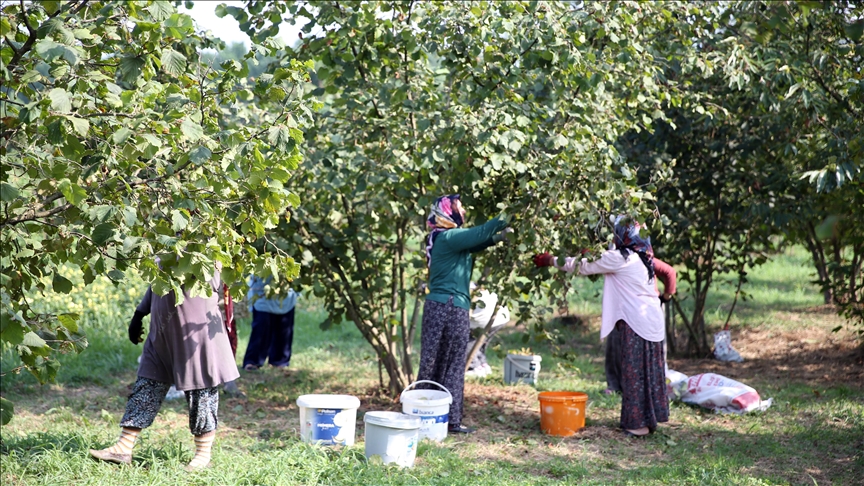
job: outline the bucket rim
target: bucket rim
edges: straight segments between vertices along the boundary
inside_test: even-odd
[[[300,395],[296,400],[297,407],[312,408],[352,409],[358,409],[360,405],[360,399],[351,395],[312,394]]]
[[[430,390],[433,391],[440,392],[442,391],[447,393],[447,404],[452,404],[452,395],[448,389],[442,385],[432,380],[417,380],[406,387],[400,394],[400,402],[405,404],[403,398],[407,392],[414,391],[426,391],[426,389],[419,390],[411,388],[418,384],[423,383],[433,384],[437,386],[442,390]],[[441,399],[427,400],[423,402],[438,402],[444,400],[444,398]],[[426,403],[430,406],[435,406],[444,404],[445,402],[439,403]]]
[[[400,396],[400,403],[409,404],[416,406],[429,407],[435,407],[449,405],[453,403],[452,395],[444,396],[440,398],[426,399],[424,400],[412,398],[411,393],[417,393],[428,392],[443,393],[439,390],[434,390],[423,389],[419,390],[405,390]]]
[[[542,355],[525,355],[508,353],[505,358],[511,361],[533,361],[542,362]]]
[[[369,424],[396,429],[409,430],[419,429],[422,425],[422,421],[420,417],[393,411],[370,411],[365,413],[363,419],[365,424]]]
[[[538,400],[541,402],[554,402],[558,403],[565,402],[575,402],[579,403],[588,401],[588,394],[583,392],[563,391],[546,391],[538,393]]]

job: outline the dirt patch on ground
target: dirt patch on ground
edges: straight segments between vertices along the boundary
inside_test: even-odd
[[[744,359],[743,363],[730,363],[709,359],[669,359],[669,367],[689,375],[707,372],[718,373],[740,381],[752,379],[803,383],[812,386],[819,386],[845,384],[860,387],[864,382],[864,349],[856,342],[852,333],[848,331],[834,333],[828,328],[811,327],[792,330],[764,329],[732,330],[732,343]]]

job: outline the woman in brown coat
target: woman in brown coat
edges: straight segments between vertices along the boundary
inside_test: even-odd
[[[218,385],[235,380],[239,375],[219,306],[222,284],[218,269],[209,283],[213,292],[210,297],[190,297],[186,291],[182,302],[178,307],[174,291],[159,297],[149,287],[136,311],[129,328],[130,340],[136,344],[142,340],[142,317],[151,314],[151,322],[138,371],[138,377],[127,402],[125,413],[120,423],[122,430],[116,445],[100,450],[90,450],[90,454],[97,459],[118,463],[131,463],[131,452],[141,430],[151,425],[171,384],[185,393],[189,410],[189,428],[195,439],[196,451],[186,470],[202,468],[209,464],[210,453],[218,423]]]

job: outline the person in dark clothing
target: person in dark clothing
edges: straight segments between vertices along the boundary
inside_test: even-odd
[[[298,294],[290,289],[284,298],[278,299],[265,298],[264,287],[270,282],[254,276],[250,278],[248,297],[251,304],[253,317],[252,322],[252,331],[243,361],[243,370],[254,371],[264,365],[265,360],[269,360],[269,364],[274,367],[287,368],[290,363],[292,353],[295,307]]]
[[[449,390],[453,397],[448,419],[450,431],[456,433],[471,433],[475,431],[462,424],[466,352],[466,347],[469,339],[470,283],[472,268],[472,253],[478,252],[503,240],[507,221],[502,217],[493,218],[481,226],[468,229],[463,228],[465,213],[458,195],[449,195],[436,199],[426,225],[430,232],[426,240],[426,254],[429,273],[428,293],[424,304],[421,337],[421,355],[418,380],[430,380],[441,384]]]

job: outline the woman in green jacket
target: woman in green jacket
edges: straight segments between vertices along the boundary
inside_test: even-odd
[[[469,319],[470,303],[469,287],[472,269],[472,254],[503,240],[507,221],[499,216],[480,226],[467,229],[463,228],[465,212],[458,195],[448,195],[436,199],[426,225],[430,232],[426,242],[426,254],[429,273],[428,292],[424,306],[421,336],[421,355],[418,380],[430,380],[441,384],[449,390],[453,397],[448,419],[450,432],[461,433],[473,433],[472,429],[462,425],[463,395],[465,371],[465,351],[470,331]]]

